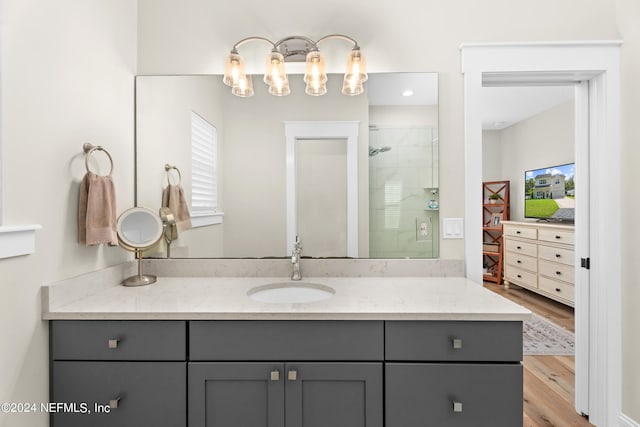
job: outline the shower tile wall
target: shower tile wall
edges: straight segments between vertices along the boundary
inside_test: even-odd
[[[429,202],[432,197],[432,190],[438,191],[438,153],[437,130],[429,128],[379,128],[370,130],[369,141],[371,148],[390,147],[389,151],[383,151],[369,157],[370,225],[370,258],[431,258],[439,256],[439,219],[438,210],[429,208]],[[439,194],[435,196],[439,203]]]

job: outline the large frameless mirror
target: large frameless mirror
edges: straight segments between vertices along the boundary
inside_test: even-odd
[[[250,99],[233,96],[220,75],[138,76],[136,80],[136,196],[138,205],[160,207],[164,188],[177,177],[169,177],[164,167],[168,163],[179,168],[193,228],[181,232],[171,247],[171,256],[177,258],[243,258],[286,257],[293,242],[287,227],[287,190],[289,183],[286,129],[286,123],[356,123],[355,169],[348,159],[347,139],[344,135],[297,138],[294,164],[296,196],[295,212],[297,228],[293,233],[302,236],[303,256],[378,258],[437,258],[439,253],[438,110],[437,73],[370,73],[362,96],[341,95],[342,75],[329,75],[326,95],[319,97],[306,95],[302,75],[290,75],[291,95],[277,98],[268,94],[267,88],[254,83],[255,94]],[[203,164],[197,138],[206,133],[214,135],[213,155]],[[354,215],[357,240],[348,252],[349,215]],[[209,191],[209,217],[200,218],[203,191]],[[208,172],[211,182],[202,190],[202,174]],[[347,191],[350,175],[357,191]],[[263,76],[254,76],[256,82]]]

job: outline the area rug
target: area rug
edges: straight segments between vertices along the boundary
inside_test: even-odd
[[[571,356],[575,355],[575,339],[573,333],[555,324],[536,314],[532,314],[532,318],[524,322],[523,327],[523,355],[548,355]]]

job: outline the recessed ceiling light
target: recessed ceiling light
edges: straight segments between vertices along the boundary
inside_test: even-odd
[[[403,96],[408,97],[413,96],[414,94],[413,90],[409,89],[405,90],[402,93]]]

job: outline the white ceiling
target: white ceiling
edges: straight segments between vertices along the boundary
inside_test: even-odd
[[[572,100],[574,96],[574,86],[533,86],[483,87],[483,109],[482,126],[484,130],[498,130],[506,128],[549,109]]]
[[[438,77],[437,73],[370,73],[366,83],[369,105],[437,105],[438,103]],[[405,91],[409,89],[413,91],[413,95],[408,97],[401,94]]]

